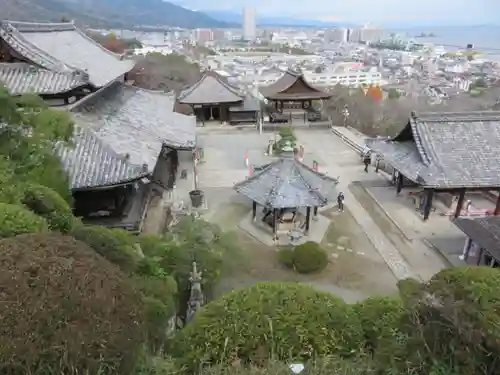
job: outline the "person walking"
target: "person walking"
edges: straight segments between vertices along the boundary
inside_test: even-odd
[[[344,203],[343,203],[345,198],[342,192],[340,192],[337,197],[337,201],[339,209],[339,211],[343,212],[344,210]]]
[[[368,168],[371,163],[371,152],[370,150],[366,150],[363,156],[363,162],[365,166],[364,170],[367,174],[368,172]]]

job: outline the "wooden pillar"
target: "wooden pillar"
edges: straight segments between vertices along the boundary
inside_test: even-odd
[[[426,196],[425,200],[424,215],[423,219],[426,220],[428,219],[431,211],[432,206],[432,202],[434,193],[434,190],[432,189],[424,189],[425,195]]]
[[[498,191],[498,196],[494,212],[495,217],[496,216],[500,215],[500,191]]]
[[[484,252],[484,248],[481,247],[478,254],[476,265],[479,266],[483,257]]]
[[[459,217],[463,208],[463,206],[465,199],[466,189],[461,189],[459,195],[455,212],[454,217],[457,218]]]
[[[274,208],[276,209],[273,209],[273,234],[274,240],[277,240],[277,236],[278,222],[278,209]]]
[[[380,157],[378,156],[376,156],[376,159],[375,172],[378,173],[380,164]]]
[[[311,211],[311,207],[307,207],[306,214],[306,216],[305,231],[307,235],[309,232],[310,227]]]
[[[404,177],[402,173],[400,172],[398,173],[397,182],[397,189],[396,191],[398,195],[399,195],[403,187],[403,181]]]
[[[314,213],[313,211],[315,217],[316,216],[318,215],[318,206],[315,206],[314,209]]]
[[[252,218],[254,222],[256,219],[257,206],[257,202],[255,201],[253,201],[252,208]]]

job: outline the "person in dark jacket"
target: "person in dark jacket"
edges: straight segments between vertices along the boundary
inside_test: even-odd
[[[343,212],[344,208],[344,203],[343,203],[345,198],[342,192],[341,192],[338,194],[337,201],[339,209],[339,211]]]
[[[363,162],[365,166],[364,171],[367,172],[368,172],[368,168],[371,163],[371,152],[372,151],[368,150],[364,153],[363,158]]]

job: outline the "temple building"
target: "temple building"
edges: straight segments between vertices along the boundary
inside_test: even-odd
[[[294,119],[304,122],[321,120],[321,114],[318,110],[314,109],[313,102],[316,101],[329,99],[332,95],[312,86],[305,78],[302,74],[291,70],[287,70],[280,79],[271,85],[260,88],[260,92],[269,102],[268,114],[271,122],[286,122],[293,123]]]
[[[274,240],[278,240],[278,235],[298,230],[307,237],[310,228],[312,215],[317,216],[318,208],[326,206],[331,198],[335,195],[335,187],[339,181],[316,171],[302,163],[292,156],[279,159],[258,169],[254,175],[236,184],[234,190],[252,200],[253,206],[252,215],[253,221],[262,222],[272,230]],[[262,206],[262,213],[258,214],[258,206]]]
[[[29,86],[28,82],[32,81],[30,89],[34,89],[36,93],[46,90],[47,81],[43,81],[43,77],[48,78],[48,72],[55,73],[53,83],[66,77],[76,79],[84,82],[86,91],[77,91],[56,87],[50,87],[48,93],[52,94],[52,99],[60,99],[57,101],[51,100],[51,105],[65,105],[75,102],[83,97],[82,94],[87,94],[111,84],[116,81],[126,82],[126,75],[134,67],[135,62],[107,50],[87,36],[72,23],[30,23],[24,22],[2,21],[0,25],[0,63],[25,63],[33,67],[31,73],[24,75],[25,83],[18,81],[24,76],[21,74],[17,76],[17,82],[26,88]],[[11,67],[11,73],[15,70]]]
[[[225,79],[214,71],[208,70],[202,76],[196,83],[183,91],[178,95],[177,99],[180,104],[186,104],[191,106],[196,117],[199,122],[204,123],[210,121],[215,121],[232,124],[247,123],[254,124],[259,121],[260,111],[260,105],[257,99],[243,92],[238,88],[229,84]]]
[[[458,217],[463,213],[466,191],[500,191],[500,112],[488,111],[486,112],[449,113],[429,113],[418,116],[413,114],[404,128],[398,135],[390,139],[370,139],[366,141],[367,146],[378,155],[393,169],[398,195],[406,184],[422,187],[420,208],[424,219],[427,220],[433,207],[432,202],[436,195],[446,198],[454,205],[454,216]],[[500,197],[496,203],[494,215],[500,214]]]
[[[487,266],[496,268],[500,267],[500,217],[496,216],[471,218],[461,217],[454,220],[455,225],[467,236],[461,258],[469,264],[474,264],[480,266]]]
[[[194,116],[187,116],[174,112],[175,95],[147,90],[134,87],[125,82],[127,73],[133,68],[134,62],[108,51],[89,38],[71,23],[53,24],[13,22],[5,21],[0,24],[0,84],[4,85],[12,95],[37,94],[49,104],[70,112],[75,122],[75,130],[71,144],[57,143],[55,150],[68,174],[73,197],[73,210],[84,222],[122,228],[133,231],[140,231],[152,195],[168,195],[174,200],[189,201],[188,192],[194,188],[196,133],[196,120]]]

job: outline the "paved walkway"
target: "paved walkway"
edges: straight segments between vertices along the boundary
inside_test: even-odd
[[[356,199],[348,187],[352,181],[361,180],[366,178],[358,155],[354,152],[337,137],[333,134],[326,134],[322,132],[309,132],[300,130],[296,132],[299,142],[305,146],[305,162],[308,163],[313,159],[319,162],[320,171],[331,176],[338,176],[340,181],[338,188],[344,193],[346,205],[386,263],[394,274],[396,278],[401,279],[412,277],[418,277],[413,271],[395,246],[387,238],[378,226],[367,212]]]

